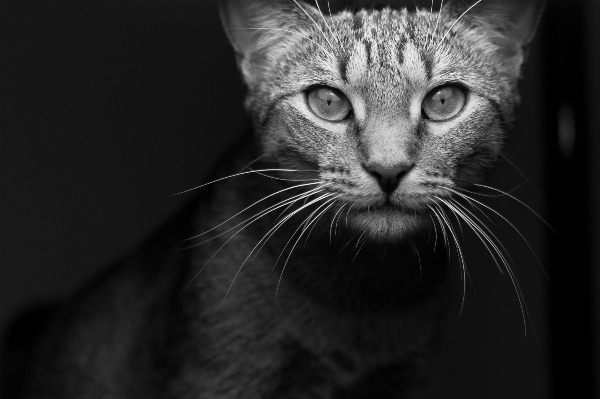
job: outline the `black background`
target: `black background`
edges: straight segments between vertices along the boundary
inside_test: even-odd
[[[127,1],[116,2],[14,1],[1,3],[0,148],[0,329],[16,312],[34,304],[65,297],[113,260],[132,250],[155,228],[186,201],[190,195],[160,198],[198,185],[207,175],[220,154],[238,138],[250,124],[242,109],[244,86],[237,74],[233,54],[222,30],[215,1]],[[553,289],[526,245],[510,226],[490,213],[491,225],[513,258],[529,311],[526,334],[517,296],[508,277],[501,275],[483,246],[465,229],[464,246],[470,277],[463,311],[453,318],[442,370],[441,398],[546,398],[552,390],[552,341],[550,333],[552,302],[547,298],[558,295],[568,307],[571,287],[560,288],[560,274],[553,274]],[[517,124],[507,143],[507,157],[523,174],[503,159],[488,184],[516,195],[543,217],[553,216],[549,192],[547,142],[555,140],[548,126],[556,115],[549,115],[547,74],[549,21],[544,24],[525,69]],[[552,233],[533,213],[510,198],[482,198],[520,229],[545,268],[550,269]],[[561,242],[568,246],[569,232],[559,232]],[[591,148],[600,148],[595,135],[588,143]],[[589,57],[589,66],[598,65],[597,57]],[[589,2],[588,7],[598,11],[597,3]],[[592,40],[577,45],[591,47]],[[598,163],[592,156],[590,168]],[[564,273],[574,273],[571,266]]]

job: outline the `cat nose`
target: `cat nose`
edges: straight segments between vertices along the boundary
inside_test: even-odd
[[[403,177],[413,168],[414,164],[400,164],[389,167],[383,166],[379,164],[373,164],[367,165],[363,164],[363,166],[368,173],[375,178],[383,191],[387,194],[391,194],[395,191]]]

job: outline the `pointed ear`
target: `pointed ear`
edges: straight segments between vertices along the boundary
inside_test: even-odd
[[[532,40],[545,6],[545,0],[453,0],[444,8],[448,10],[457,17],[464,13],[463,19],[475,22],[483,20],[492,25],[498,30],[504,31],[508,39],[520,47],[526,47]]]
[[[524,53],[534,36],[545,6],[545,0],[453,0],[443,9],[449,12],[454,18],[460,18],[475,27],[483,29],[494,43],[500,47],[500,56],[504,57],[502,61],[512,68],[517,75],[524,58]]]
[[[546,1],[544,0],[512,0],[506,2],[508,3],[507,8],[509,15],[510,21],[513,21],[512,28],[508,33],[515,42],[519,44],[521,48],[526,48],[531,42],[535,34],[542,16]]]
[[[271,14],[273,6],[263,1],[233,0],[219,0],[219,8],[221,19],[225,32],[237,55],[242,57],[250,52],[255,48],[261,34],[259,29],[264,28],[263,24],[259,23],[259,17]]]
[[[315,11],[312,7],[301,1],[285,0],[219,0],[219,6],[222,23],[228,38],[234,48],[239,66],[245,78],[248,72],[247,67],[248,60],[255,54],[254,61],[265,56],[265,50],[274,50],[277,44],[284,45],[287,40],[295,39],[293,32],[301,33],[306,25],[307,13],[312,15]]]

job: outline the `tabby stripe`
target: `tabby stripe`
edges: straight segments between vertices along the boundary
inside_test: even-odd
[[[260,126],[264,128],[268,125],[272,116],[272,113],[275,107],[283,100],[288,97],[289,97],[293,96],[289,94],[285,94],[274,97],[274,98],[270,103],[269,107],[266,110],[260,117],[259,122]]]
[[[371,66],[372,64],[372,53],[371,55],[372,50],[372,46],[370,42],[366,40],[363,41],[367,59],[367,66]]]
[[[349,83],[347,75],[347,72],[349,57],[345,56],[340,58],[338,65],[340,76],[343,82],[347,84]]]
[[[485,98],[496,112],[500,120],[500,125],[501,123],[502,130],[506,132],[509,128],[509,124],[506,120],[502,111],[502,109],[499,103],[494,99],[490,97],[484,95],[483,98]]]

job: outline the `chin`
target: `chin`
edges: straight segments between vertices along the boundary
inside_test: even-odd
[[[348,219],[348,226],[353,230],[363,235],[372,240],[380,242],[400,242],[414,237],[429,225],[429,218],[423,212],[406,211],[393,208],[386,208],[384,209],[359,210],[355,212],[351,212]]]

